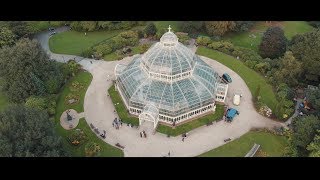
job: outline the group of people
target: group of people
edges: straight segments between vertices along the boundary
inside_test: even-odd
[[[116,128],[118,131],[119,127],[122,127],[123,123],[121,119],[119,119],[115,118],[112,123],[112,126]]]
[[[144,138],[142,137],[147,138],[147,135],[145,131],[143,130],[144,131],[140,132],[140,137],[142,138]]]

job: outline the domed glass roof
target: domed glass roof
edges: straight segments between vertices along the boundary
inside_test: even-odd
[[[175,34],[169,31],[162,36],[159,42],[152,46],[143,56],[138,56],[126,67],[120,66],[116,68],[118,86],[122,91],[124,97],[130,106],[142,109],[148,104],[152,104],[159,109],[159,114],[163,114],[172,116],[176,116],[202,107],[213,103],[215,99],[215,93],[219,77],[217,73],[208,65],[190,50],[179,42]],[[165,46],[164,42],[174,44],[171,46]]]
[[[189,49],[185,46],[179,42],[177,36],[171,31],[167,32],[161,37],[159,42],[155,44],[142,56],[143,64],[150,72],[168,75],[176,75],[193,69],[194,63],[193,59],[194,53]]]

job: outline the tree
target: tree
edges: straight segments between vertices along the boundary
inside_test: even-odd
[[[98,22],[96,21],[75,21],[71,23],[71,26],[74,30],[79,31],[93,31],[97,29],[98,29],[99,25],[98,27]]]
[[[28,23],[24,21],[8,21],[9,29],[15,34],[18,39],[22,38],[20,37],[25,37],[31,34],[32,34],[32,32],[30,28],[28,27]]]
[[[317,134],[312,142],[307,146],[307,150],[311,152],[310,153],[309,156],[312,157],[320,157],[320,130],[317,130]]]
[[[228,32],[233,31],[236,25],[237,24],[233,21],[206,21],[205,24],[205,28],[208,34],[212,36],[221,36]]]
[[[157,31],[157,29],[154,23],[150,22],[152,23],[148,23],[144,30],[144,33],[148,36],[152,36],[156,35]]]
[[[235,29],[234,27],[233,31],[238,32],[248,31],[254,24],[254,22],[252,21],[235,21]]]
[[[308,23],[312,26],[316,28],[320,28],[320,21],[309,21]]]
[[[181,31],[188,33],[198,33],[203,31],[204,23],[203,21],[183,21],[182,23],[181,21],[180,27]]]
[[[55,133],[53,123],[49,119],[48,114],[44,111],[39,110],[25,107],[18,105],[17,105],[6,108],[4,111],[0,112],[0,157],[49,157],[66,156],[67,154],[63,147],[62,141],[60,137]]]
[[[262,40],[259,46],[259,54],[260,54],[262,58],[269,58],[273,59],[282,56],[286,51],[287,40],[284,34],[284,31],[279,27],[269,27],[263,35]]]
[[[299,78],[302,72],[302,63],[296,60],[291,51],[287,51],[284,56],[284,57],[280,59],[281,63],[280,68],[274,73],[274,77],[276,77],[275,82],[276,80],[277,84],[284,83],[288,84],[291,87],[297,86],[299,83]]]
[[[290,44],[290,49],[293,53],[294,57],[299,61],[303,63],[302,66],[303,71],[302,75],[302,80],[304,80],[311,84],[318,85],[320,82],[320,50],[319,52],[320,46],[320,30],[315,30],[317,31],[314,31],[302,34],[301,35],[299,34],[293,37]]]
[[[308,145],[312,142],[315,136],[318,129],[320,129],[320,121],[318,117],[311,115],[310,116],[306,116],[298,117],[294,118],[294,119],[292,123],[293,127],[293,133],[292,138],[290,142],[292,146],[296,151],[298,156],[302,157],[307,156],[308,156],[309,153],[307,149],[306,149]]]
[[[307,90],[306,95],[307,93],[308,100],[312,105],[315,110],[314,114],[317,114],[315,115],[320,116],[320,86],[319,84],[319,89],[313,90]]]
[[[10,46],[14,44],[15,40],[15,36],[13,32],[9,29],[8,28],[3,26],[4,27],[0,27],[0,48],[7,45]]]
[[[28,97],[32,95],[43,95],[47,92],[45,84],[49,77],[57,76],[58,77],[61,72],[60,67],[54,62],[49,60],[49,58],[45,51],[41,48],[40,44],[35,40],[31,40],[23,38],[18,41],[14,46],[10,47],[5,47],[0,50],[0,76],[4,79],[3,86],[10,100],[17,103],[23,102]],[[60,85],[63,83],[61,81]],[[62,77],[60,80],[62,81]]]

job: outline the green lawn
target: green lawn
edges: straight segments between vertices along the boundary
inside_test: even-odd
[[[254,144],[254,143],[259,144],[262,151],[266,152],[268,156],[275,157],[281,157],[288,142],[287,143],[287,138],[284,136],[273,135],[273,134],[265,132],[259,132],[251,131],[237,139],[217,148],[200,155],[200,157],[244,157],[250,150]]]
[[[77,111],[79,113],[84,111],[83,106],[85,93],[86,93],[87,88],[90,84],[92,79],[92,75],[88,72],[84,71],[81,71],[74,77],[67,82],[60,94],[57,100],[57,105],[56,109],[55,118],[58,122],[59,120],[61,115],[65,110],[69,109],[73,109]],[[66,96],[69,94],[77,94],[80,96],[80,100],[79,103],[69,105],[65,103]],[[79,91],[75,92],[72,92],[70,88],[73,82],[78,82],[85,86],[84,87],[84,88]]]
[[[90,85],[92,79],[92,75],[88,72],[84,71],[80,71],[76,76],[69,80],[63,88],[57,100],[57,104],[55,120],[55,127],[58,133],[62,137],[65,147],[68,149],[72,156],[81,157],[85,157],[85,144],[91,141],[99,144],[102,149],[98,156],[108,157],[111,156],[123,156],[123,152],[117,148],[114,147],[106,143],[96,136],[96,135],[90,128],[86,122],[84,118],[80,119],[78,126],[72,130],[64,130],[60,124],[60,117],[63,112],[68,109],[75,109],[79,113],[84,111],[83,106],[85,94],[89,85]],[[75,129],[80,129],[84,131],[88,138],[88,140],[83,145],[77,146],[72,145],[67,141],[67,137],[76,130]],[[79,103],[73,105],[69,105],[65,104],[65,100],[66,96],[71,93],[80,95],[80,99]],[[79,82],[84,86],[79,91],[73,92],[71,90],[71,86],[73,82]]]
[[[232,33],[227,35],[222,39],[232,42],[234,45],[252,49],[256,51],[258,51],[258,45],[260,44],[263,34],[267,29],[271,25],[264,22],[257,22],[251,29],[250,31],[238,33]],[[283,22],[279,22],[279,24],[283,29],[285,33],[285,35],[289,40],[295,35],[299,33],[304,33],[312,30],[314,28],[307,23],[308,22],[302,21],[285,21]],[[251,36],[254,35],[255,37]]]
[[[134,126],[138,126],[139,124],[139,119],[136,117],[131,116],[127,111],[127,110],[124,103],[123,103],[122,99],[117,91],[115,91],[115,87],[113,84],[108,90],[108,92],[112,100],[113,104],[118,104],[116,105],[115,106],[116,110],[119,117],[123,122],[133,124]]]
[[[218,51],[213,50],[205,47],[199,47],[197,50],[197,54],[208,57],[217,61],[223,64],[231,69],[237,73],[246,83],[250,90],[253,95],[260,84],[261,88],[260,94],[261,98],[261,101],[265,103],[269,107],[273,110],[275,109],[277,102],[276,98],[271,85],[268,84],[265,78],[253,70],[246,66],[243,62],[238,60],[233,57]]]
[[[157,132],[158,132],[172,136],[177,136],[190,131],[201,126],[203,126],[210,122],[211,122],[222,119],[224,112],[224,106],[222,105],[218,105],[217,103],[216,112],[202,117],[196,120],[194,120],[184,124],[178,126],[174,129],[168,126],[160,124],[158,125]]]
[[[85,36],[84,32],[68,31],[56,34],[49,39],[49,45],[50,49],[53,53],[66,54],[77,55],[81,55],[82,52],[88,48],[98,43],[107,39],[109,39],[115,36],[121,32],[120,30],[116,30],[114,31],[103,31],[87,32],[87,35]]]
[[[313,31],[311,30],[315,29],[306,22],[304,21],[285,21],[283,25],[284,33],[285,31],[285,35],[290,41],[292,37],[297,34]]]
[[[123,151],[110,145],[106,143],[101,139],[97,137],[95,133],[92,131],[84,118],[81,118],[78,125],[75,129],[71,130],[68,130],[68,131],[62,128],[59,122],[56,126],[57,131],[61,136],[63,138],[63,142],[66,148],[71,154],[72,156],[77,157],[85,157],[85,146],[88,142],[92,142],[97,143],[101,148],[101,152],[97,155],[100,157],[122,157],[124,156]],[[67,137],[72,133],[76,131],[76,129],[80,129],[87,135],[87,139],[88,139],[85,143],[81,144],[78,146],[74,146],[70,144],[67,140]]]

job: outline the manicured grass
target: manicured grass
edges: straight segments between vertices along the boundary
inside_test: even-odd
[[[217,61],[223,64],[231,69],[237,73],[246,83],[250,90],[253,96],[259,84],[261,88],[260,92],[261,100],[263,102],[274,111],[275,107],[276,107],[277,101],[271,85],[268,84],[265,78],[253,70],[246,66],[243,62],[238,60],[233,57],[218,51],[213,50],[205,47],[199,47],[197,50],[197,54],[208,57]]]
[[[263,34],[269,26],[269,25],[264,22],[257,22],[249,31],[238,33],[232,33],[227,35],[222,39],[232,42],[234,45],[252,49],[256,51],[258,51],[258,45],[260,44]],[[254,35],[255,37],[251,36]]]
[[[285,35],[290,41],[292,37],[297,34],[309,32],[313,30],[314,28],[307,23],[308,22],[302,21],[287,21],[283,22],[283,29],[285,33]]]
[[[249,48],[258,51],[258,45],[260,44],[263,34],[267,29],[267,28],[272,26],[271,25],[264,22],[257,22],[250,30],[250,31],[238,33],[232,33],[227,35],[222,39],[232,42],[234,45]],[[304,33],[312,30],[314,28],[307,23],[308,22],[302,21],[284,21],[282,22],[275,22],[273,23],[278,23],[278,26],[282,27],[285,33],[285,35],[289,40],[295,35],[300,33]],[[252,37],[253,34],[256,37]]]
[[[166,33],[168,30],[169,24],[172,29],[172,31],[176,32],[180,31],[180,27],[179,26],[181,22],[177,21],[154,21],[154,23],[158,31],[161,29],[164,29]]]
[[[200,157],[244,157],[250,150],[253,147],[254,143],[259,144],[262,151],[266,152],[268,156],[275,157],[280,157],[283,155],[285,147],[287,146],[287,138],[284,136],[280,136],[265,132],[261,132],[251,131],[237,139],[217,148],[200,155]]]
[[[88,72],[84,71],[81,71],[74,77],[69,80],[63,88],[57,100],[57,104],[55,117],[56,121],[59,121],[61,115],[65,110],[69,109],[73,109],[77,111],[79,113],[84,111],[83,106],[85,93],[86,93],[87,88],[90,84],[92,79],[92,75]],[[66,96],[69,94],[76,94],[80,96],[80,98],[79,103],[69,105],[65,103],[66,99]],[[73,82],[78,82],[80,83],[85,87],[80,90],[76,92],[72,92],[70,88]]]
[[[158,132],[172,136],[177,136],[190,131],[201,126],[203,126],[211,122],[222,119],[224,112],[224,107],[223,105],[219,105],[217,104],[216,108],[216,112],[202,117],[196,120],[191,121],[187,123],[180,125],[174,128],[174,129],[168,126],[160,124],[158,125],[157,132]]]
[[[139,124],[139,119],[136,117],[131,116],[127,111],[126,107],[120,95],[116,90],[115,92],[115,87],[113,84],[108,90],[108,92],[112,100],[113,104],[118,104],[116,105],[115,106],[116,110],[119,117],[123,122],[133,124],[131,125],[138,126]]]
[[[72,130],[67,130],[63,129],[59,122],[57,122],[56,129],[58,133],[62,136],[64,145],[65,145],[66,149],[70,152],[72,156],[77,157],[85,157],[85,146],[88,142],[92,142],[96,143],[100,146],[101,150],[97,156],[100,157],[123,157],[124,155],[123,151],[117,148],[110,145],[102,140],[102,139],[98,138],[96,134],[92,131],[84,118],[81,118],[78,125],[75,129]],[[88,140],[84,143],[79,145],[80,146],[74,146],[69,143],[67,139],[67,137],[71,134],[76,131],[76,129],[81,129],[86,135]]]
[[[98,43],[107,39],[109,39],[115,36],[121,32],[120,30],[116,30],[114,31],[103,31],[87,32],[87,35],[85,36],[84,32],[70,31],[59,33],[53,36],[49,39],[49,44],[50,50],[54,53],[62,54],[81,55],[82,52],[88,48]]]

